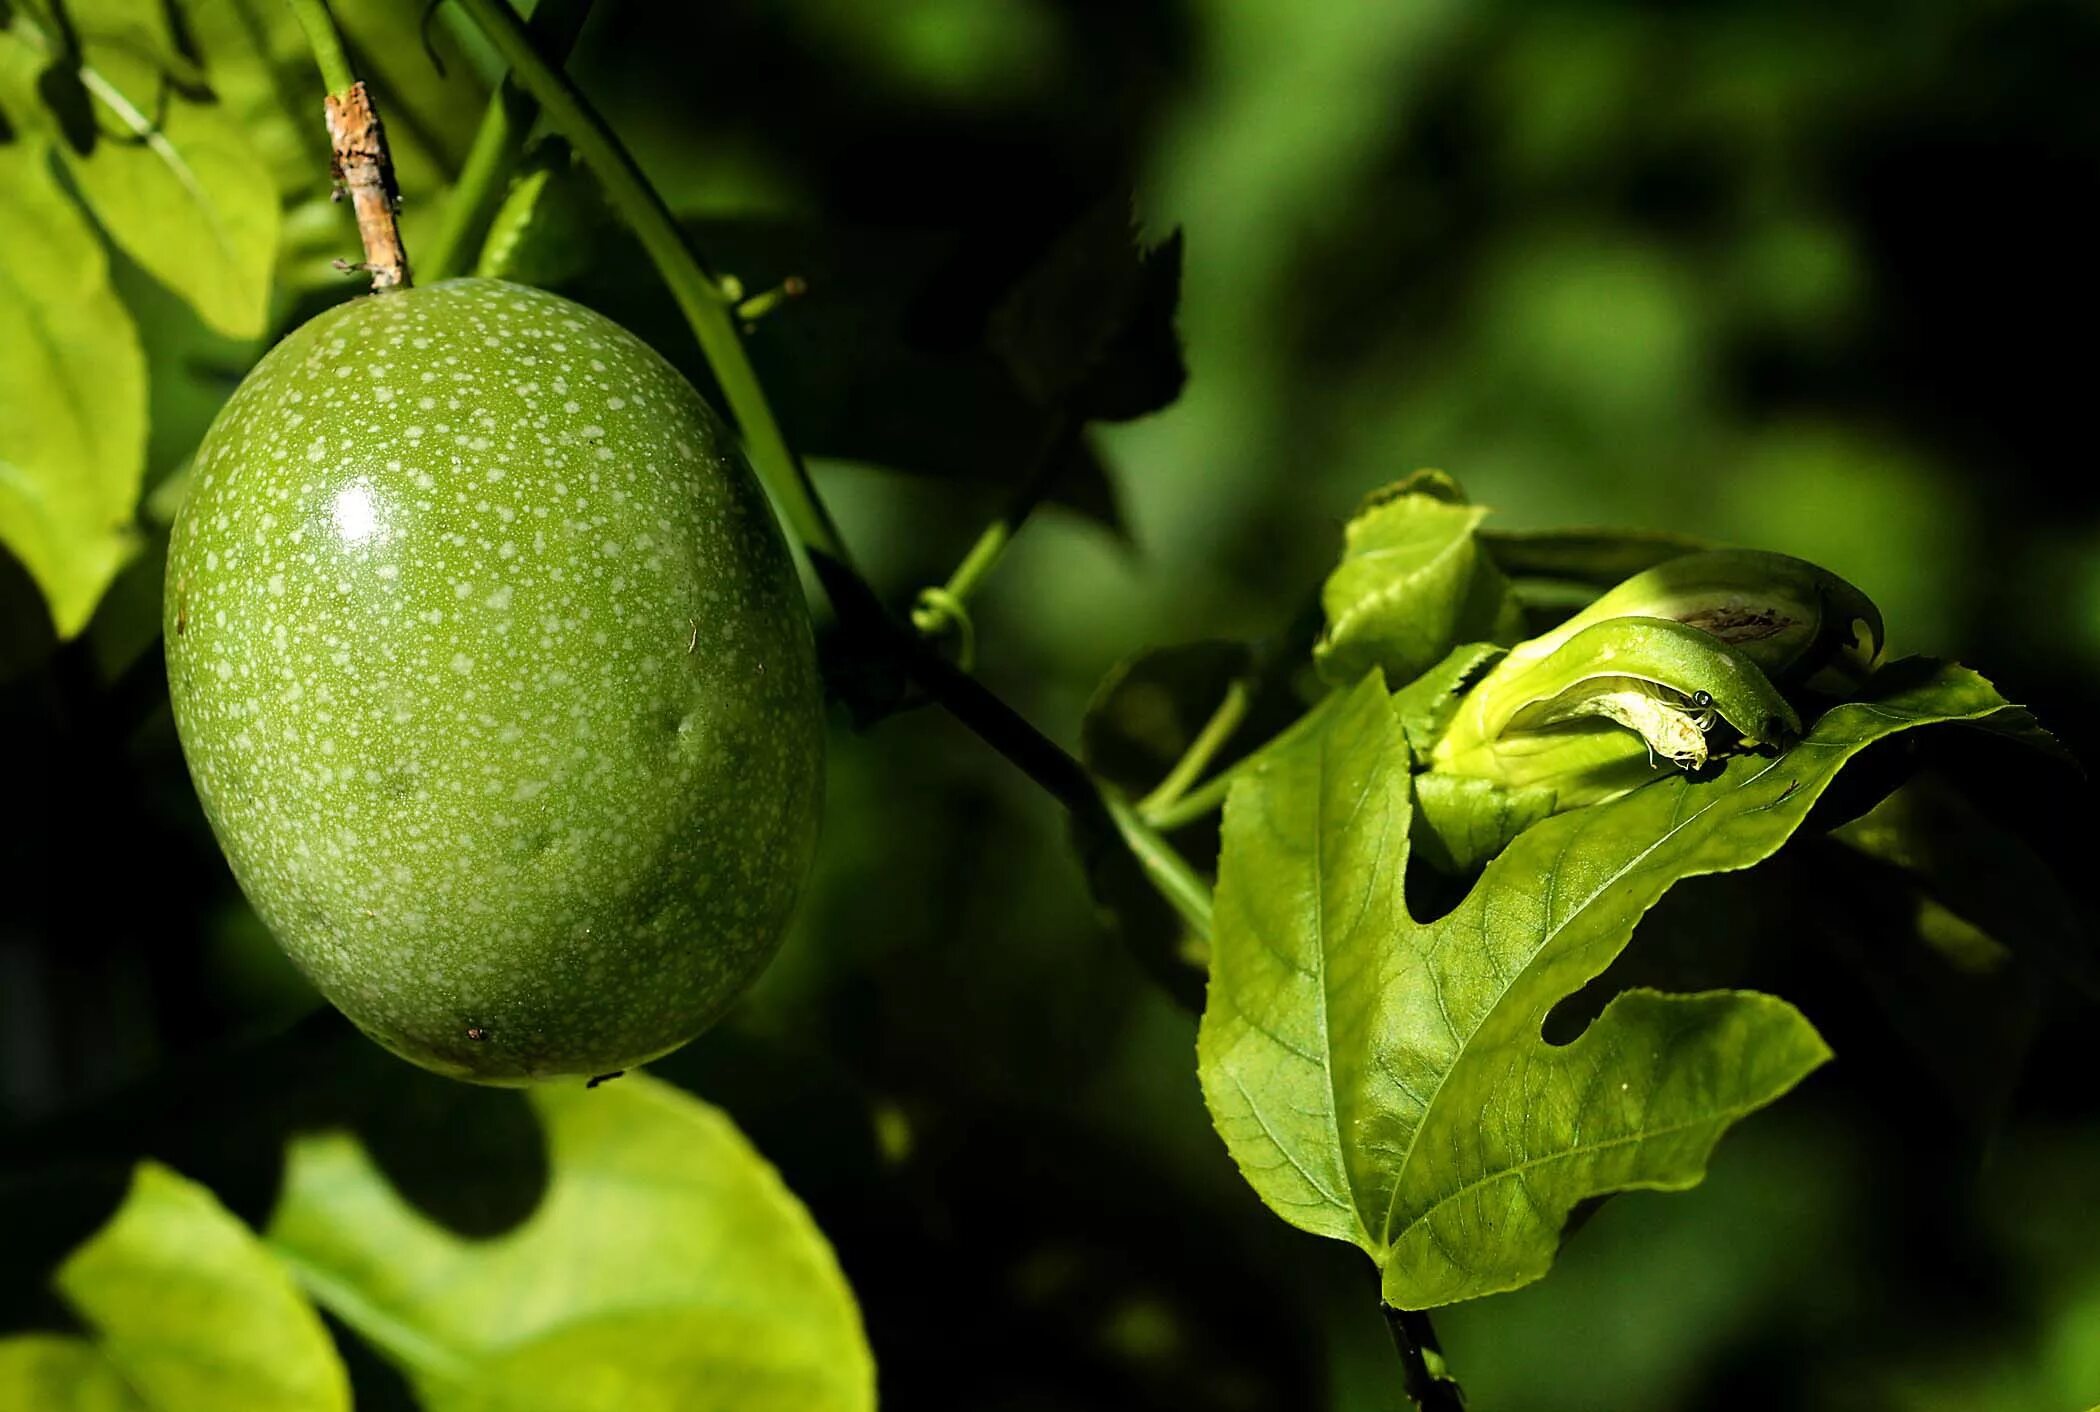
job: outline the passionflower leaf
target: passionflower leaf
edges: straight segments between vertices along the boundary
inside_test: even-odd
[[[1270,1208],[1299,1228],[1359,1245],[1379,1266],[1387,1303],[1422,1309],[1519,1287],[1547,1273],[1570,1211],[1586,1198],[1633,1188],[1680,1190],[1700,1181],[1713,1146],[1732,1123],[1783,1094],[1830,1056],[1812,1025],[1784,1000],[1752,993],[1623,993],[1572,1043],[1548,1044],[1541,1035],[1548,1012],[1601,973],[1624,948],[1641,916],[1679,879],[1755,865],[1786,842],[1847,760],[1878,740],[1921,726],[1960,721],[2018,733],[2032,723],[1979,676],[1950,664],[1912,663],[1880,673],[1860,701],[1834,707],[1781,756],[1734,758],[1704,780],[1673,774],[1611,802],[1557,815],[1522,832],[1449,915],[1428,923],[1409,916],[1404,889],[1411,807],[1406,740],[1380,679],[1366,676],[1317,730],[1274,751],[1237,783],[1226,805],[1209,985],[1199,1041],[1199,1071],[1214,1123],[1243,1173]]]
[[[1421,471],[1368,497],[1346,527],[1344,556],[1323,586],[1322,603],[1329,625],[1314,654],[1322,678],[1346,686],[1374,668],[1397,684],[1434,667],[1457,644],[1473,642],[1513,643],[1523,634],[1522,612],[1506,578],[1479,546],[1475,534],[1489,509],[1469,504],[1456,482],[1439,471]]]

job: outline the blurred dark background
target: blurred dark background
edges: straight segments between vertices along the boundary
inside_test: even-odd
[[[1126,187],[1148,238],[1183,230],[1186,394],[1164,414],[1096,430],[1064,499],[1032,524],[976,603],[981,675],[1054,736],[1073,744],[1088,693],[1117,659],[1151,644],[1281,633],[1337,554],[1341,521],[1363,492],[1424,464],[1448,469],[1509,528],[1601,523],[1686,531],[1811,557],[1864,586],[1889,617],[1893,650],[1959,656],[2092,759],[2100,696],[2100,531],[2088,422],[2096,289],[2087,203],[2100,175],[2100,12],[2076,3],[1530,3],[1154,0],[731,0],[697,9],[601,0],[571,67],[716,259],[755,291],[800,274],[811,291],[759,325],[755,356],[871,577],[896,607],[944,577],[1039,447],[1041,418],[984,372],[988,310],[1071,220]],[[752,998],[661,1072],[729,1108],[812,1207],[860,1296],[892,1408],[1397,1409],[1398,1376],[1362,1257],[1285,1229],[1256,1204],[1210,1131],[1193,1075],[1194,1030],[1097,915],[1057,808],[948,720],[917,710],[857,733],[837,713],[824,848],[796,936]],[[1917,1006],[1890,998],[1843,940],[1861,902],[1855,878],[1805,851],[1779,889],[1717,879],[1682,887],[1639,933],[1635,950],[1694,952],[1804,1006],[1838,1049],[1838,1063],[1725,1141],[1703,1188],[1609,1202],[1542,1285],[1438,1315],[1449,1355],[1480,1409],[2066,1409],[2100,1402],[2100,1109],[2088,1006],[2027,976]],[[170,1073],[252,1073],[269,1062],[210,1058],[283,1029],[316,1003],[240,899],[198,813],[157,688],[158,565],[146,555],[79,643],[53,650],[18,567],[1,557],[0,1137],[19,1157],[108,1143],[107,1103],[182,1129],[202,1164],[269,1166],[239,1080],[163,1103]],[[418,196],[462,155],[483,90],[475,47],[439,24],[446,79],[378,4],[342,6],[359,57],[417,147],[404,169],[414,250]],[[253,352],[218,345],[135,270],[126,275],[154,359],[154,481],[173,472]],[[698,358],[624,241],[584,199],[546,278],[624,319],[696,374]],[[1986,791],[2066,878],[2091,923],[2089,794],[2063,777],[2006,771]],[[427,1095],[404,1065],[346,1060],[341,1071]],[[286,320],[344,290],[287,276]],[[495,1112],[504,1096],[449,1089],[432,1103]],[[325,1047],[343,1040],[325,1016],[294,1032]]]

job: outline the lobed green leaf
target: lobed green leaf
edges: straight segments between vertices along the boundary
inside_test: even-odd
[[[426,1218],[394,1189],[354,1137],[338,1132],[297,1140],[268,1239],[322,1303],[404,1367],[432,1412],[558,1406],[578,1412],[792,1407],[807,1412],[842,1412],[873,1407],[873,1370],[856,1307],[831,1251],[805,1211],[723,1114],[665,1084],[634,1075],[606,1088],[540,1089],[530,1095],[546,1133],[551,1179],[541,1205],[523,1225],[493,1240],[465,1239]]]
[[[1786,1002],[1754,993],[1622,993],[1572,1044],[1547,1044],[1541,1032],[1549,1012],[1606,969],[1654,901],[1683,877],[1750,867],[1791,836],[1844,763],[1877,740],[1922,725],[1962,721],[2018,731],[2026,718],[1973,672],[1914,662],[1879,675],[1867,699],[1832,708],[1783,756],[1736,758],[1708,779],[1672,776],[1611,802],[1555,816],[1523,832],[1449,915],[1425,924],[1410,917],[1403,894],[1411,816],[1406,737],[1380,680],[1366,677],[1316,731],[1271,752],[1235,786],[1226,806],[1209,991],[1199,1039],[1199,1070],[1214,1122],[1244,1174],[1271,1208],[1300,1228],[1358,1244],[1379,1264],[1387,1303],[1419,1309],[1517,1287],[1547,1272],[1569,1214],[1583,1199],[1629,1188],[1682,1189],[1699,1181],[1712,1147],[1730,1124],[1784,1093],[1829,1056],[1814,1028]]]
[[[0,38],[0,93],[12,97],[18,120],[50,135],[80,196],[112,241],[140,266],[189,303],[209,326],[232,337],[260,337],[266,326],[279,226],[279,198],[270,170],[245,129],[200,87],[169,71],[176,47],[158,5],[106,5],[74,26],[72,47],[25,15]],[[27,92],[45,98],[44,106],[20,101]]]

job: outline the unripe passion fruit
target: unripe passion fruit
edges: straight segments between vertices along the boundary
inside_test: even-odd
[[[754,978],[777,948],[812,851],[822,788],[822,712],[805,601],[767,501],[701,399],[663,359],[602,316],[546,292],[494,281],[464,280],[358,299],[322,314],[287,337],[248,376],[205,436],[169,551],[164,628],[174,716],[202,804],[242,887],[289,953],[335,1005],[386,1048],[436,1071],[493,1084],[608,1073],[662,1054],[696,1035]]]

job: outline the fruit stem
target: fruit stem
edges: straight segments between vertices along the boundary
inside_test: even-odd
[[[538,116],[540,102],[512,76],[506,73],[492,93],[446,207],[442,228],[421,261],[426,278],[437,281],[467,272],[471,252],[479,247],[504,197],[527,134]],[[591,0],[541,0],[527,23],[529,31],[541,45],[550,64],[562,65],[577,41],[589,12]]]
[[[331,144],[332,168],[338,199],[347,191],[353,207],[366,260],[358,267],[370,273],[374,293],[410,287],[411,276],[397,221],[399,195],[383,127],[367,87],[355,77],[324,0],[286,0],[306,37],[328,91],[324,101],[325,121]]]
[[[330,97],[347,94],[357,81],[327,7],[326,0],[286,0],[305,35]]]
[[[735,323],[733,301],[693,248],[667,206],[617,138],[565,74],[542,57],[523,24],[503,0],[457,0],[510,69],[515,80],[538,100],[553,125],[563,132],[597,176],[609,202],[629,224],[665,280],[690,325],[743,434],[751,461],[801,546],[850,567],[849,554],[804,465],[789,446],[753,370]]]

